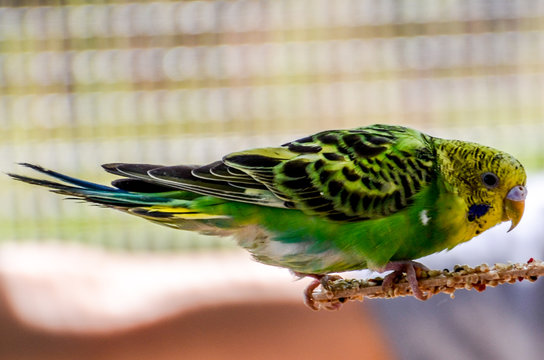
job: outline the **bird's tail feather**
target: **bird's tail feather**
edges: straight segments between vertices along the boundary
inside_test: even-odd
[[[193,201],[202,195],[160,186],[154,188],[170,191],[152,192],[134,192],[98,184],[71,177],[33,164],[21,163],[21,165],[32,169],[60,181],[41,179],[11,173],[7,175],[17,180],[32,184],[49,188],[53,192],[68,196],[70,198],[75,198],[124,211],[162,224],[184,229],[194,230],[202,223],[208,222],[210,226],[218,226],[217,220],[224,221],[228,216],[208,213],[199,209],[193,209]],[[129,181],[134,179],[119,179]],[[143,180],[133,180],[137,182]]]
[[[21,165],[25,166],[63,182],[64,183],[48,180],[35,178],[14,174],[7,174],[17,180],[32,184],[50,188],[53,192],[69,196],[74,196],[78,198],[108,206],[126,206],[131,207],[141,205],[157,205],[171,202],[172,200],[167,193],[148,194],[146,193],[135,193],[86,181],[68,176],[33,164],[22,163]]]

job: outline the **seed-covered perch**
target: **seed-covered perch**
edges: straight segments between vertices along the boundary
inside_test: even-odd
[[[544,261],[530,259],[527,263],[507,264],[496,264],[490,267],[486,264],[471,267],[467,265],[456,265],[452,272],[447,269],[422,271],[418,275],[420,288],[427,298],[439,293],[446,293],[453,297],[456,290],[461,289],[484,291],[488,285],[492,287],[502,284],[525,280],[533,282],[540,276],[544,275]],[[329,281],[325,289],[321,287],[312,294],[316,305],[328,309],[338,308],[338,304],[353,300],[363,300],[363,298],[392,298],[413,295],[409,284],[403,277],[385,292],[382,286],[383,278],[376,278],[368,280],[344,279]]]

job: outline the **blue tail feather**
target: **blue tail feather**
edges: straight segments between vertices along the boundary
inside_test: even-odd
[[[70,184],[75,185],[82,188],[95,190],[106,191],[125,192],[125,191],[110,187],[86,181],[68,176],[51,170],[45,169],[40,166],[28,163],[18,163],[21,165],[32,169],[39,172],[50,176]]]
[[[85,199],[85,200],[106,205],[121,206],[136,206],[169,203],[173,201],[184,201],[178,200],[172,198],[171,193],[165,193],[166,196],[161,196],[156,193],[155,194],[135,193],[82,180],[75,178],[31,164],[25,163],[20,164],[64,182],[65,184],[44,179],[40,179],[14,174],[7,174],[17,180],[33,184],[50,188],[53,192]]]

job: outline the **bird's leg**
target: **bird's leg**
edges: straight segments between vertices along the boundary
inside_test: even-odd
[[[417,273],[422,270],[426,271],[430,270],[426,266],[420,263],[413,261],[394,261],[388,263],[381,271],[388,271],[393,270],[393,272],[385,277],[383,281],[382,286],[383,290],[386,291],[392,288],[393,284],[398,277],[402,276],[403,273],[406,273],[406,277],[412,291],[415,297],[420,300],[427,300],[429,296],[428,295],[424,295],[419,286],[417,278]]]
[[[305,303],[310,309],[315,310],[319,310],[319,306],[315,301],[313,296],[313,292],[317,287],[321,285],[325,290],[328,286],[328,282],[343,279],[338,275],[316,274],[308,274],[296,272],[292,272],[297,276],[301,277],[306,277],[306,276],[314,278],[314,281],[308,285],[304,292],[304,299]],[[331,304],[324,307],[328,310],[337,310],[341,307],[342,303],[334,303],[336,304]]]

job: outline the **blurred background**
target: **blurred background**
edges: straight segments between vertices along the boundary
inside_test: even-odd
[[[425,264],[442,268],[458,263],[526,261],[531,257],[542,258],[544,179],[544,2],[525,0],[334,0],[259,1],[255,0],[195,1],[0,1],[0,169],[4,172],[24,172],[16,162],[32,162],[75,176],[106,183],[114,179],[98,166],[110,162],[140,162],[170,165],[212,162],[226,153],[252,147],[271,146],[322,130],[384,123],[410,126],[437,136],[475,141],[510,152],[524,164],[529,174],[529,196],[525,218],[515,232],[506,235],[502,226],[451,252],[430,257]],[[1,358],[116,358],[203,358],[277,358],[279,350],[285,358],[356,356],[374,359],[477,358],[487,354],[497,359],[542,353],[543,315],[539,302],[544,291],[538,282],[489,290],[482,294],[461,291],[454,301],[440,295],[424,303],[411,299],[348,304],[339,313],[312,313],[303,306],[301,293],[308,280],[295,282],[288,272],[255,263],[230,240],[171,230],[117,212],[79,204],[0,176],[0,354]],[[492,334],[509,323],[511,344]],[[434,340],[415,347],[416,337]]]

